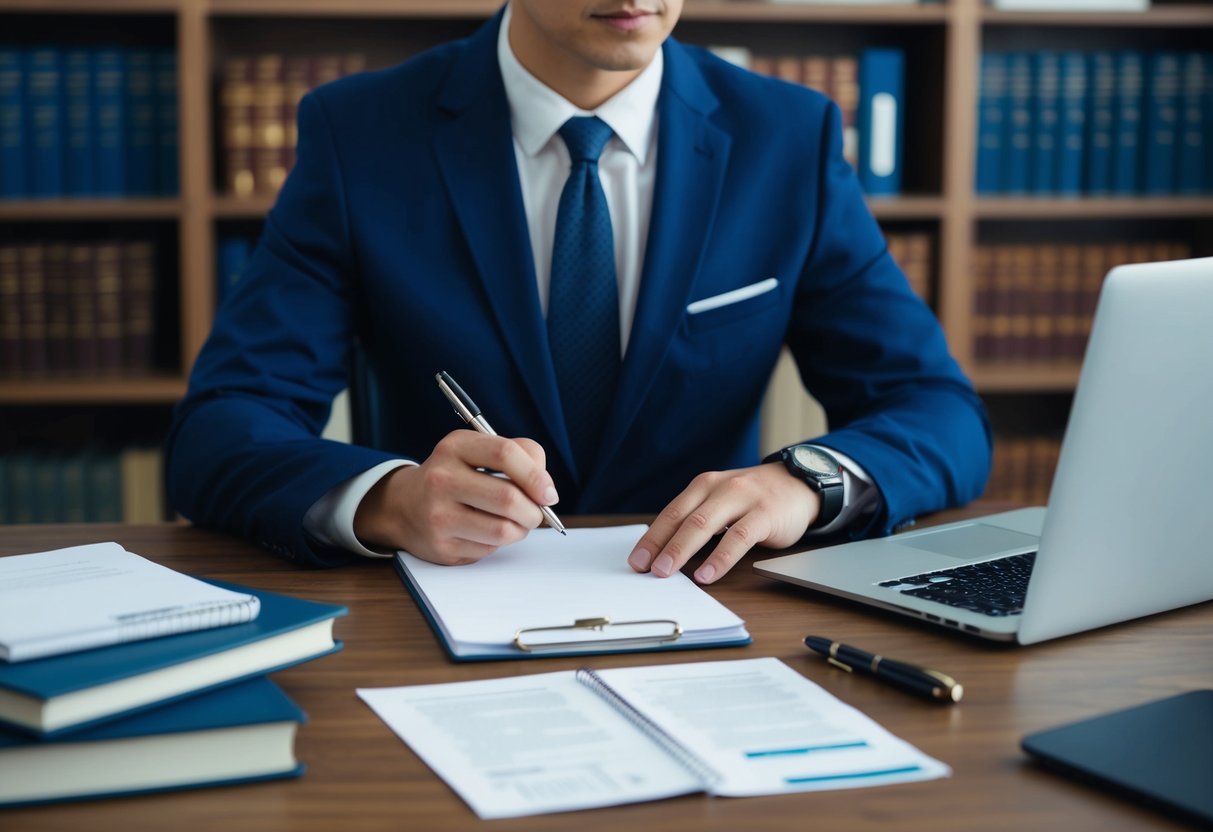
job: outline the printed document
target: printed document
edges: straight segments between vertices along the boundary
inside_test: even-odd
[[[118,543],[106,542],[44,552],[0,558],[0,660],[16,662],[120,643],[250,621],[256,618],[261,607],[257,596],[226,590],[180,573],[125,550]]]
[[[950,769],[892,734],[775,658],[559,672],[456,683],[358,690],[358,696],[485,820],[623,804],[697,792],[734,797],[894,784],[949,776]]]

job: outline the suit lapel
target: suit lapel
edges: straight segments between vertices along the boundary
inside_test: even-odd
[[[707,119],[718,102],[680,45],[670,39],[664,47],[665,67],[658,107],[658,147],[656,187],[637,307],[615,400],[604,435],[598,466],[606,465],[635,420],[681,320],[714,221],[724,179],[731,142],[730,137]]]
[[[436,132],[431,143],[448,191],[450,202],[460,222],[501,336],[557,448],[571,471],[571,452],[560,404],[537,288],[513,145],[509,109],[496,56],[496,41],[501,15],[474,34],[438,101],[453,118]]]

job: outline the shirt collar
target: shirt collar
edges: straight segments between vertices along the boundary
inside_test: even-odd
[[[500,27],[498,38],[498,60],[510,108],[513,134],[524,153],[533,157],[548,143],[568,118],[578,115],[596,115],[609,125],[628,150],[643,164],[649,151],[656,120],[656,106],[663,74],[663,52],[659,49],[650,64],[627,86],[592,112],[583,111],[542,83],[524,68],[513,53],[508,40],[508,28],[512,9],[507,5]]]

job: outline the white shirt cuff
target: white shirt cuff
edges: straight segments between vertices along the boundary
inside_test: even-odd
[[[878,508],[880,495],[870,475],[850,457],[831,448],[825,448],[840,464],[842,470],[844,494],[843,507],[837,517],[825,526],[811,530],[807,536],[816,536],[834,533],[847,527],[855,521],[858,516],[872,513]]]
[[[395,551],[378,551],[367,548],[355,535],[353,525],[355,514],[362,500],[372,487],[391,471],[407,466],[415,466],[419,463],[406,460],[388,460],[356,476],[333,488],[316,501],[305,514],[303,525],[306,532],[324,545],[340,548],[365,557],[384,558],[393,556]]]

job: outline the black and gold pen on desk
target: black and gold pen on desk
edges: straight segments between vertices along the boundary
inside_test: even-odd
[[[461,418],[473,429],[484,434],[494,436],[498,435],[483,416],[480,409],[471,398],[447,372],[441,371],[434,376],[441,391]],[[565,527],[550,507],[539,505],[539,509],[548,525],[563,535],[567,534]]]
[[[808,648],[826,657],[829,663],[845,671],[871,675],[894,686],[938,702],[950,703],[959,702],[963,694],[963,687],[949,675],[893,660],[818,636],[806,636],[805,643]]]

